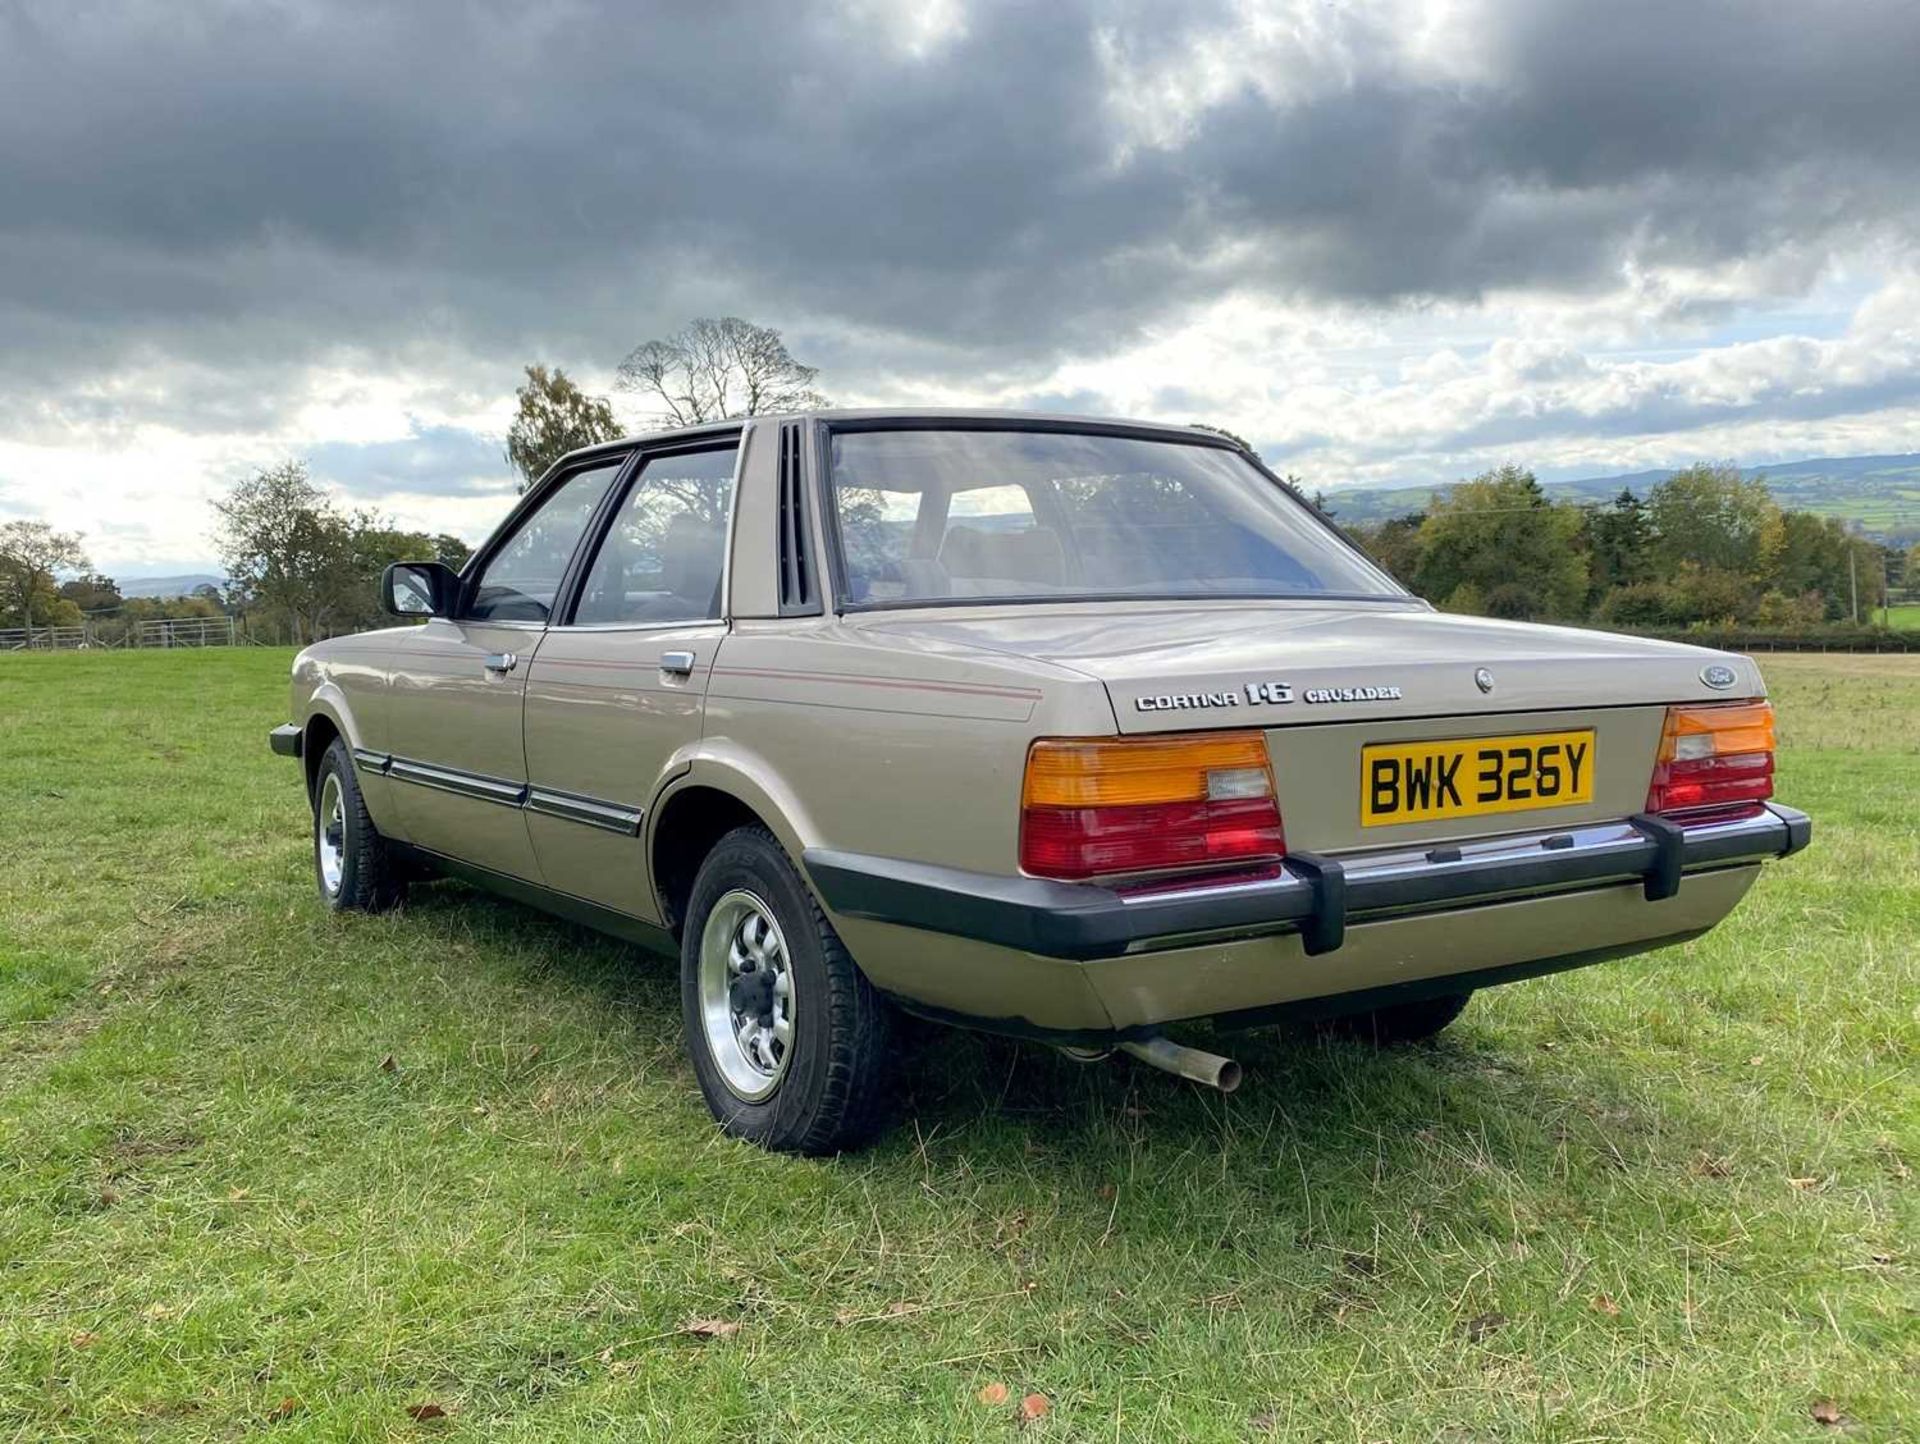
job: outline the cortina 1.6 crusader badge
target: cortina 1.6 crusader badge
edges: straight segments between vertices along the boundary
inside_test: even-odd
[[[1135,699],[1136,709],[1145,712],[1207,708],[1235,707],[1241,705],[1282,705],[1300,701],[1310,704],[1350,703],[1402,699],[1402,689],[1396,685],[1295,689],[1290,683],[1271,680],[1246,682],[1241,689],[1233,690],[1140,696]]]
[[[1700,673],[1701,680],[1709,687],[1723,690],[1732,687],[1737,679],[1737,675],[1733,668],[1722,664],[1712,664],[1703,668]]]

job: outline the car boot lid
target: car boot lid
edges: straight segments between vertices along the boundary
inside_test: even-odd
[[[863,617],[862,631],[1017,656],[1091,676],[1105,684],[1122,733],[1256,725],[1267,727],[1343,721],[1731,699],[1763,695],[1764,685],[1751,658],[1704,648],[1576,628],[1544,626],[1435,612],[1418,603],[1342,604],[1263,602],[999,607]]]

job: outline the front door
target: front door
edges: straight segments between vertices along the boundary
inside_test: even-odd
[[[523,732],[525,688],[569,563],[625,457],[579,469],[552,487],[503,540],[489,548],[454,617],[432,619],[399,646],[390,689],[389,766],[396,806],[409,839],[421,847],[515,877],[537,880],[539,874],[525,820],[527,781]]]
[[[526,819],[546,885],[647,921],[659,921],[641,844],[645,809],[664,781],[681,767],[680,754],[700,737],[704,694],[715,652],[726,631],[722,590],[735,483],[736,445],[646,456],[630,479],[584,577],[571,619],[550,629],[527,678],[525,726],[529,787]]]

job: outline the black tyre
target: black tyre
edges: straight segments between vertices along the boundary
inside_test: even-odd
[[[1323,1033],[1352,1038],[1385,1046],[1423,1041],[1432,1038],[1456,1019],[1468,1004],[1473,992],[1468,990],[1323,1020],[1318,1026]]]
[[[726,1132],[775,1151],[822,1155],[857,1147],[876,1137],[885,1120],[894,1012],[860,973],[776,839],[758,826],[730,831],[708,854],[695,878],[681,937],[683,1014],[689,1052],[706,1103]]]
[[[313,785],[315,878],[323,901],[331,910],[378,912],[393,906],[404,893],[404,884],[387,844],[370,820],[345,741],[336,738],[324,753]]]

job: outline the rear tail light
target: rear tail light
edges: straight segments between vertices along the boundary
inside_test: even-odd
[[[1219,869],[1276,860],[1284,854],[1282,828],[1263,736],[1258,731],[1122,740],[1040,740],[1029,751],[1022,799],[1021,867],[1033,875],[1071,880],[1189,868]]]
[[[1774,712],[1767,701],[1669,707],[1646,804],[1647,812],[1668,814],[1723,813],[1729,809],[1751,812],[1773,794]]]

